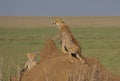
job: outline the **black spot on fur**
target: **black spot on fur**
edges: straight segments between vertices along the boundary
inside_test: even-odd
[[[78,52],[77,50],[75,53],[71,53],[71,56],[77,58],[77,56],[76,56]]]
[[[66,46],[64,46],[64,48],[68,53],[68,50]]]
[[[77,58],[76,55],[76,53],[71,53],[71,56]]]

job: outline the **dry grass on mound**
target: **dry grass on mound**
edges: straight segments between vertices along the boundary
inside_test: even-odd
[[[120,79],[119,77],[114,75],[110,73],[101,65],[97,59],[89,58],[85,57],[86,63],[83,64],[83,63],[74,58],[74,62],[75,63],[71,64],[68,59],[68,56],[60,52],[59,53],[53,41],[51,40],[47,40],[46,44],[45,42],[45,47],[43,49],[40,54],[42,56],[41,59],[42,59],[39,64],[34,67],[29,73],[23,75],[21,81],[120,81]]]

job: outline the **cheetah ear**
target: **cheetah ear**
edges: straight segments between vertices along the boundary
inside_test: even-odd
[[[63,18],[62,21],[63,22],[64,22]]]

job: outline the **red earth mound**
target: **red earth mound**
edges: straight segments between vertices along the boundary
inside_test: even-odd
[[[68,59],[69,59],[67,55],[62,53],[63,52],[59,52],[54,43],[52,40],[47,40],[43,49],[40,54],[41,60],[38,65],[35,66],[31,71],[27,73],[22,75],[21,81],[120,81],[120,79],[119,77],[114,75],[109,72],[102,66],[98,60],[93,58],[89,58],[85,57],[86,63],[83,63],[78,60],[75,58],[73,58],[74,62],[73,64],[70,63]]]

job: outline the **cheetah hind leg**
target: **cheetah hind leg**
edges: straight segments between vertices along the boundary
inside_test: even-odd
[[[76,56],[78,59],[79,60],[83,63],[85,63],[85,61],[77,52]]]

